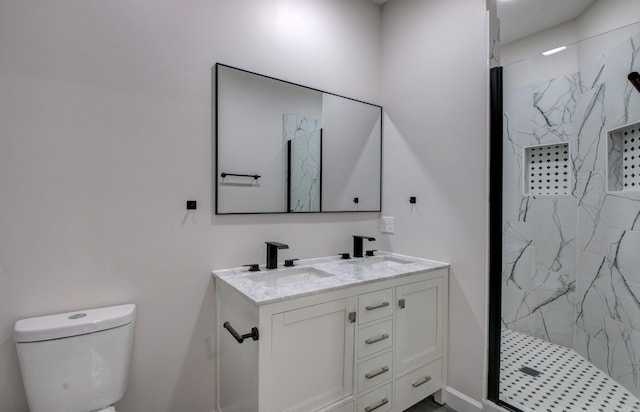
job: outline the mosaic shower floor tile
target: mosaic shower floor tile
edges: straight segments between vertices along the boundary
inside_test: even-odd
[[[500,399],[526,412],[571,412],[575,411],[612,412],[640,412],[640,402],[632,394],[574,351],[522,333],[503,328],[501,338],[500,393]]]

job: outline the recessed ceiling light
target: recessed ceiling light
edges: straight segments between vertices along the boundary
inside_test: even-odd
[[[549,56],[563,51],[567,49],[567,46],[562,46],[543,52],[542,54],[545,56]]]

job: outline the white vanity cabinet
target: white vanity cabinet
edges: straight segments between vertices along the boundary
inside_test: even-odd
[[[448,266],[405,275],[365,282],[345,287],[263,303],[255,302],[221,279],[215,278],[218,312],[218,412],[401,412],[420,400],[443,389],[446,384],[447,291]],[[227,322],[241,335],[246,334],[255,326],[259,332],[259,339],[246,338],[240,344],[223,325]]]
[[[354,328],[348,316],[355,308],[355,298],[344,298],[275,314],[271,318],[272,327],[271,344],[271,366],[266,377],[270,382],[271,411],[311,411],[320,407],[334,403],[352,394],[353,388],[353,354]]]
[[[397,378],[395,382],[395,389],[397,405],[424,398],[443,386],[445,380],[446,368],[445,356],[447,308],[447,300],[446,277],[440,277],[396,287],[396,297],[398,304],[395,317],[396,329],[396,335],[394,363],[395,367],[394,374]],[[441,392],[436,397],[437,402],[442,403]]]

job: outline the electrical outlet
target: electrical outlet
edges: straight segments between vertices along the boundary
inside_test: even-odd
[[[384,233],[394,233],[394,217],[390,217],[384,216],[381,219],[381,232]]]

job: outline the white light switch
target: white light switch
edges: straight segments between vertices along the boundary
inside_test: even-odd
[[[394,233],[394,217],[390,217],[384,216],[381,219],[381,232],[384,233]]]

